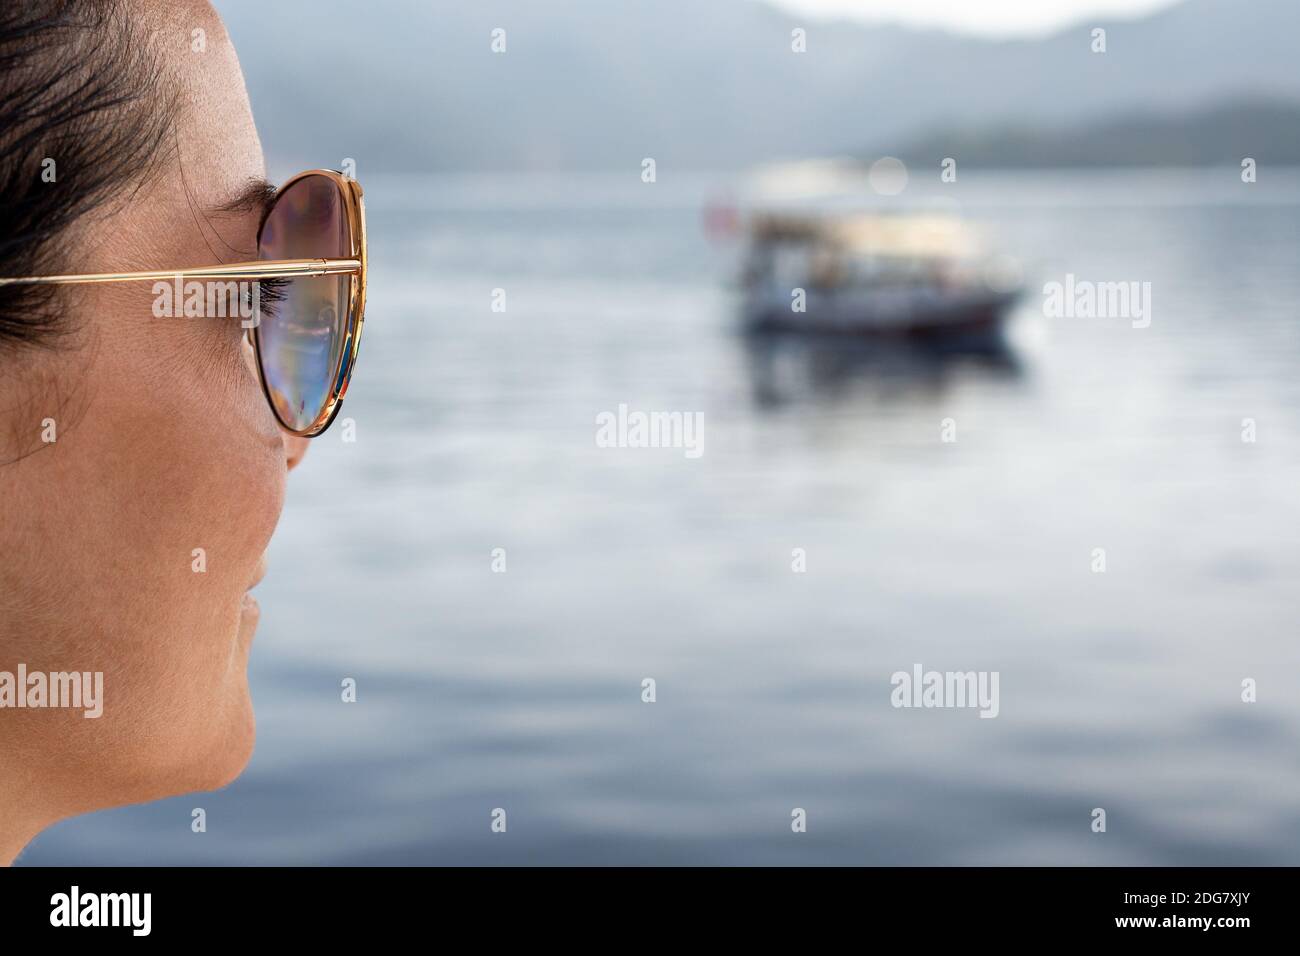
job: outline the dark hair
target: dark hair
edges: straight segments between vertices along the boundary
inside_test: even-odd
[[[162,96],[163,68],[148,39],[134,26],[123,0],[25,0],[0,4],[0,275],[17,276],[88,270],[85,263],[73,262],[60,240],[71,225],[94,211],[111,212],[115,201],[146,183],[165,158],[172,118],[171,104]],[[0,286],[0,349],[24,344],[51,345],[70,330],[61,311],[57,286]],[[48,181],[49,160],[53,160],[53,181]]]

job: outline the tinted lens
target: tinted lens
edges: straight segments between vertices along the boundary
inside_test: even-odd
[[[328,402],[338,371],[346,332],[350,299],[350,275],[294,278],[280,283],[278,294],[264,293],[261,320],[256,333],[262,374],[271,403],[282,424],[294,431],[306,430],[319,416]],[[278,195],[262,227],[258,250],[260,259],[343,258],[351,257],[351,238],[341,190],[334,181],[322,175],[309,175],[289,185]]]

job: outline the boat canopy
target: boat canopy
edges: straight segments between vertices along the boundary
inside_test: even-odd
[[[971,227],[962,221],[951,217],[918,215],[846,215],[838,216],[762,213],[752,219],[750,229],[752,239],[757,243],[785,243],[830,246],[850,255],[878,258],[918,258],[965,259],[979,255],[981,244]]]

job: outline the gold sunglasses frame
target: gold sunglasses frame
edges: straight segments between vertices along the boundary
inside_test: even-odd
[[[345,258],[266,260],[158,271],[61,275],[36,277],[0,277],[0,286],[24,284],[58,285],[181,279],[247,279],[316,277],[334,275],[350,275],[349,309],[344,329],[344,340],[331,375],[329,397],[316,418],[304,429],[294,429],[282,420],[272,398],[263,368],[258,325],[248,330],[255,351],[258,376],[266,400],[281,427],[295,435],[311,438],[324,432],[337,415],[348,387],[357,356],[364,319],[367,255],[363,192],[357,181],[335,170],[313,169],[296,174],[281,186],[267,211],[268,217],[278,198],[294,183],[309,176],[323,176],[335,184],[342,198],[349,228],[350,256]],[[260,246],[261,228],[259,224],[258,241]]]

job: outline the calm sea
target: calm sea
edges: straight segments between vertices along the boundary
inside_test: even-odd
[[[965,175],[954,185],[912,183],[904,198],[922,208],[957,204],[1021,264],[1028,288],[1001,349],[951,354],[808,342],[752,342],[737,333],[730,275],[735,246],[706,236],[701,207],[737,195],[726,178],[639,180],[639,168],[626,177],[367,179],[373,263],[366,340],[343,416],[355,419],[354,443],[337,422],[295,474],[260,596],[264,614],[250,669],[260,736],[249,770],[229,789],[78,818],[41,835],[21,863],[375,863],[1300,864],[1300,857],[1300,247],[1300,172],[1261,170],[1259,183],[1242,185],[1236,171]],[[891,674],[917,666],[1000,674],[1000,713],[891,707]],[[1151,321],[1045,318],[1041,285],[1070,274],[1081,280],[1151,282]],[[619,407],[703,413],[703,451],[596,447],[595,417]],[[192,808],[206,808],[207,833],[190,832]],[[344,678],[356,679],[357,703],[339,700]],[[807,833],[791,832],[793,808],[806,810]],[[1107,832],[1092,833],[1093,809],[1106,810]],[[506,810],[506,833],[492,832],[494,809]]]

